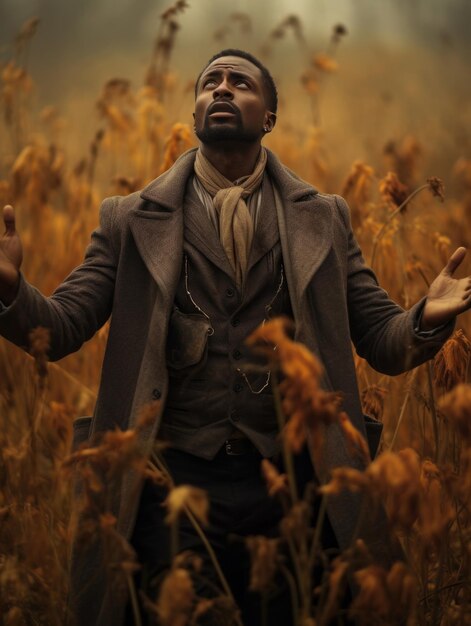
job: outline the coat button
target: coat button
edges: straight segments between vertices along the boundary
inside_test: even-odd
[[[237,327],[240,323],[240,319],[239,318],[235,318],[231,320],[231,324],[233,327]]]
[[[235,290],[232,288],[227,288],[225,292],[226,296],[229,297],[233,297],[235,294]]]
[[[233,358],[237,360],[239,360],[241,358],[242,354],[238,349],[235,349],[232,354]]]
[[[240,383],[236,383],[233,388],[234,392],[238,393],[242,391],[243,387],[244,386]]]
[[[230,417],[233,421],[237,421],[240,420],[240,416],[239,412],[235,409],[232,409],[230,413]]]
[[[155,387],[152,391],[152,396],[154,400],[158,400],[161,398],[161,394],[162,395],[160,390],[156,388]]]

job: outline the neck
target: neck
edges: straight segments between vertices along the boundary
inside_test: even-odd
[[[251,175],[254,170],[260,153],[261,144],[258,141],[256,144],[242,145],[235,147],[226,143],[220,146],[216,144],[200,144],[200,148],[203,154],[214,167],[225,177],[232,182],[242,177]]]

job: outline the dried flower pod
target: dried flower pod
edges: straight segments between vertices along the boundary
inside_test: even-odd
[[[398,177],[407,187],[412,188],[417,182],[419,160],[423,151],[422,147],[418,140],[413,135],[408,135],[399,143],[392,141],[388,142],[383,149],[389,163],[389,169],[397,173]]]
[[[322,72],[327,73],[335,73],[338,69],[338,64],[333,58],[328,55],[324,53],[318,53],[313,58],[312,62],[315,67]]]
[[[195,594],[192,581],[189,573],[186,569],[180,568],[172,568],[169,573],[165,578],[160,588],[157,605],[160,626],[186,626],[191,616],[195,598]]]
[[[364,413],[380,421],[383,415],[385,397],[387,394],[387,389],[384,388],[377,385],[371,385],[362,391],[361,400]]]
[[[420,461],[418,454],[413,449],[403,449],[399,453],[387,452],[383,453],[362,472],[357,470],[342,467],[333,469],[331,481],[318,490],[324,494],[339,494],[345,489],[362,492],[369,495],[372,500],[384,502],[391,525],[402,530],[417,531],[421,543],[426,546],[431,542],[436,543],[440,541],[447,526],[453,518],[454,513],[448,493],[445,487],[445,480],[438,468],[429,460]]]
[[[355,204],[365,204],[370,198],[371,188],[374,176],[374,168],[358,160],[353,163],[347,178],[344,183],[341,194],[345,197],[351,197]]]
[[[340,39],[348,34],[348,31],[345,25],[344,25],[340,23],[334,26],[333,30],[332,39],[334,43],[336,43],[341,40]]]
[[[331,473],[331,478],[329,482],[319,488],[319,493],[327,495],[337,495],[346,489],[354,492],[366,490],[370,484],[369,478],[365,473],[358,470],[346,467],[340,467],[338,468],[334,468]]]
[[[189,485],[181,485],[172,489],[166,499],[165,505],[169,511],[165,519],[167,524],[173,524],[180,516],[188,508],[203,526],[208,524],[209,502],[207,492],[202,489]]]
[[[447,420],[459,434],[462,443],[466,448],[471,448],[471,385],[467,384],[460,384],[452,388],[454,389],[439,400],[439,408]]]
[[[275,466],[267,459],[262,459],[261,465],[262,473],[268,488],[268,493],[271,498],[279,494],[289,495],[288,482],[288,478],[285,473],[281,474]]]
[[[425,545],[432,544],[438,546],[445,537],[446,529],[455,517],[455,510],[450,497],[449,490],[446,488],[441,471],[434,463],[427,459],[422,464],[420,480],[422,489],[420,496],[419,515],[417,526],[420,533],[421,542]]]
[[[334,617],[338,608],[340,596],[343,592],[344,587],[346,583],[346,576],[349,569],[349,561],[342,555],[332,560],[329,573],[328,588],[328,594],[322,615],[323,623],[329,623]]]
[[[282,536],[291,538],[296,542],[298,542],[300,537],[306,536],[308,532],[310,521],[310,508],[307,502],[299,501],[293,505],[289,511],[282,520],[280,524],[280,528]]]
[[[431,192],[433,196],[438,197],[444,203],[445,197],[444,193],[445,189],[443,181],[437,177],[427,177],[427,183]]]
[[[24,626],[28,623],[26,622],[24,613],[22,609],[18,607],[9,608],[3,618],[5,626]]]
[[[400,181],[396,173],[390,171],[379,183],[379,191],[383,198],[387,201],[398,207],[404,203],[410,193],[409,189],[402,183]]]
[[[360,458],[364,464],[368,464],[371,460],[369,449],[366,440],[356,427],[352,423],[345,412],[341,412],[339,415],[339,421],[341,429],[344,435],[349,449],[352,455]]]
[[[63,455],[69,452],[72,438],[72,428],[73,420],[76,414],[72,406],[62,403],[51,401],[49,404],[49,411],[44,415],[43,422],[43,426],[41,434],[46,442],[51,453]]]
[[[272,320],[256,329],[245,342],[267,358],[271,370],[281,370],[283,377],[279,385],[283,412],[289,418],[282,432],[282,436],[292,451],[298,454],[309,437],[312,455],[319,460],[322,453],[325,426],[339,421],[341,397],[338,393],[324,391],[321,385],[323,370],[321,363],[304,345],[289,338],[288,333],[293,323],[282,317]]]
[[[360,590],[354,601],[350,611],[352,615],[360,619],[362,624],[375,624],[378,617],[389,624],[410,624],[409,619],[413,619],[413,613],[417,598],[415,579],[403,562],[396,562],[389,571],[377,565],[371,565],[355,572],[354,576]]]
[[[279,539],[270,539],[264,536],[251,536],[246,538],[245,543],[250,553],[251,561],[251,568],[249,588],[254,591],[263,591],[269,589],[273,581],[276,569],[277,554]]]
[[[198,554],[190,550],[186,550],[179,553],[174,557],[173,562],[174,567],[187,569],[189,571],[198,572],[202,572],[203,562],[203,558]]]
[[[193,626],[206,624],[210,624],[216,626],[233,626],[241,623],[240,616],[240,611],[227,595],[221,595],[210,599],[204,598],[199,598],[196,606],[192,614],[189,624]]]
[[[471,343],[462,329],[457,329],[452,336],[442,347],[433,360],[434,382],[448,391],[452,389],[457,384],[465,382],[466,375],[471,357]]]
[[[36,371],[38,375],[40,388],[44,387],[47,374],[48,353],[50,346],[50,330],[43,327],[38,327],[29,332],[30,347],[29,351],[35,362]]]

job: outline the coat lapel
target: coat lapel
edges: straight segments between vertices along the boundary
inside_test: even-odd
[[[183,202],[187,182],[193,167],[196,149],[185,152],[170,169],[148,185],[141,193],[142,202],[132,213],[130,217],[130,228],[140,254],[147,268],[155,281],[167,299],[173,298],[180,271],[183,246]]]
[[[285,265],[289,263],[289,271],[292,296],[301,301],[310,282],[326,257],[332,246],[332,214],[328,201],[312,186],[301,180],[284,168],[275,156],[269,150],[268,161],[269,172],[281,198],[283,215],[278,215],[280,234],[280,238]]]
[[[183,219],[181,210],[170,212],[136,210],[130,217],[130,227],[140,255],[150,273],[165,297],[170,298],[178,279],[181,265],[183,234]]]
[[[185,228],[184,226],[185,239],[206,256],[206,258],[228,275],[233,281],[235,277],[226,254],[223,248],[216,230],[208,217],[206,209],[203,205],[192,185],[190,185],[187,196],[185,199],[184,218]]]
[[[254,234],[254,238],[249,257],[248,268],[248,272],[267,252],[273,248],[279,239],[278,227],[273,188],[268,176],[264,176],[262,184],[262,194],[257,226]]]

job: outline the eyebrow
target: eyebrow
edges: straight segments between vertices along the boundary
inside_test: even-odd
[[[241,78],[249,81],[253,83],[254,81],[253,77],[249,74],[242,71],[236,70],[230,70],[229,68],[229,73],[231,78]],[[214,69],[209,71],[203,74],[200,78],[200,84],[208,78],[216,77],[222,75],[224,69]]]

